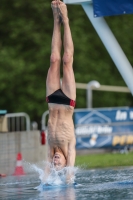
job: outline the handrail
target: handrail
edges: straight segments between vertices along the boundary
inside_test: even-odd
[[[42,116],[42,121],[41,122],[42,126],[42,130],[45,130],[46,128],[46,117],[49,113],[49,111],[45,111]]]
[[[9,118],[15,118],[15,116],[18,120],[18,117],[25,117],[26,119],[26,131],[30,131],[30,118],[28,114],[23,112],[19,113],[10,113],[6,114],[6,117]],[[18,128],[19,124],[18,122],[17,125],[17,131],[19,128],[19,126]]]
[[[130,89],[129,91],[128,87],[120,86],[114,86],[104,85],[100,85],[100,87],[98,88],[92,86],[91,89],[94,90],[104,91],[115,92],[121,92],[130,93]],[[82,83],[76,83],[76,88],[79,89],[87,89],[88,84]]]

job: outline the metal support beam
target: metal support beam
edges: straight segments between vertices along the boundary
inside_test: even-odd
[[[133,69],[127,58],[124,53],[117,41],[109,27],[104,19],[105,18],[99,17],[101,18],[94,18],[93,9],[93,8],[92,4],[88,3],[81,3],[82,6],[87,15],[102,41],[111,57],[117,67],[123,78],[128,87],[133,95]]]

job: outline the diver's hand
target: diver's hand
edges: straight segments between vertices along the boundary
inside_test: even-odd
[[[75,176],[71,174],[67,174],[66,179],[66,184],[68,184],[68,185],[73,183],[74,177]]]

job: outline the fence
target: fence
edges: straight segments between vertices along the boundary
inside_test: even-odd
[[[8,131],[10,132],[23,131],[27,130],[25,131],[30,131],[30,118],[28,114],[21,112],[23,113],[12,113],[6,114],[7,119],[8,123],[7,121]]]

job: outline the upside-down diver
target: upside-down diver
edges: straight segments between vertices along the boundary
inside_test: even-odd
[[[73,69],[73,61],[74,47],[70,29],[68,16],[67,9],[66,5],[62,2],[58,0],[53,0],[51,5],[53,12],[54,24],[51,49],[50,65],[47,76],[46,85],[46,93],[47,95],[46,100],[48,103],[49,110],[48,129],[48,161],[53,164],[56,170],[59,170],[63,168],[68,166],[73,167],[75,163],[75,158],[76,154],[75,147],[76,140],[75,137],[73,120],[72,118],[74,110],[75,104],[76,94],[76,90],[75,79]],[[64,48],[63,63],[63,73],[62,82],[61,84],[60,77],[61,51],[62,44],[61,37],[61,27],[62,23],[64,28],[64,35],[63,44]],[[69,182],[69,176],[67,182]]]

